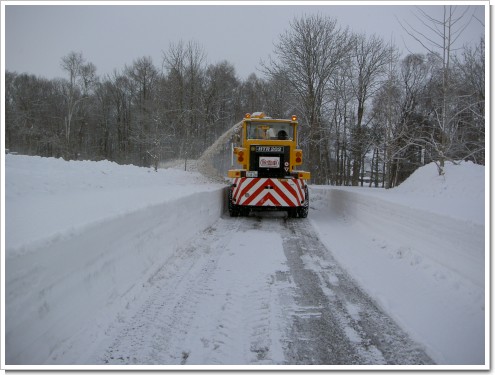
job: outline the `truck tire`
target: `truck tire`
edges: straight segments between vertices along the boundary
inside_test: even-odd
[[[309,210],[309,193],[307,185],[306,185],[304,190],[305,192],[305,200],[302,206],[298,208],[298,214],[299,218],[307,218]]]
[[[228,208],[230,216],[231,217],[235,217],[239,216],[240,211],[238,206],[233,203],[233,189],[231,188],[229,188],[228,195]]]

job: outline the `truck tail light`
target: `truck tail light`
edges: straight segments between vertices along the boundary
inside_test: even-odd
[[[295,157],[295,163],[297,164],[301,164],[302,162],[302,153],[299,149],[297,152],[296,150]]]

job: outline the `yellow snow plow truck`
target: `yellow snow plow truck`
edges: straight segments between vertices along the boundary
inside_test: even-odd
[[[273,119],[260,112],[256,112],[252,114],[246,114],[243,120],[239,142],[240,146],[233,148],[233,157],[242,168],[228,170],[228,176],[231,180],[231,185],[228,192],[228,205],[230,216],[247,216],[251,211],[266,210],[282,210],[287,211],[289,217],[307,218],[309,208],[309,199],[307,182],[310,178],[310,172],[297,170],[296,167],[302,164],[302,151],[297,148],[298,124],[296,115],[289,119]]]

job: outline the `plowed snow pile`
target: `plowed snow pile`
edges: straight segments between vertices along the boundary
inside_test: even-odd
[[[217,190],[221,185],[212,184],[199,173],[184,172],[179,169],[160,169],[156,172],[151,168],[142,168],[130,165],[123,166],[107,161],[92,162],[88,161],[65,161],[61,159],[23,156],[6,155],[6,240],[7,256],[11,256],[18,251],[32,249],[36,243],[62,236],[72,235],[89,225],[104,221],[155,205],[175,200],[199,192]]]
[[[418,169],[403,183],[390,191],[379,190],[386,199],[393,200],[412,207],[464,220],[472,221],[479,224],[485,223],[485,167],[471,162],[463,162],[456,164],[446,161],[445,170],[445,175],[439,176],[436,165],[432,163]]]

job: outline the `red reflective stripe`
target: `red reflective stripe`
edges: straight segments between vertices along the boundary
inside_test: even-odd
[[[259,194],[249,202],[251,206],[252,205],[260,206],[264,205],[267,200],[271,201],[273,203],[277,206],[284,207],[293,207],[296,205],[287,195],[284,191],[277,187],[273,189],[265,189],[259,192]]]
[[[236,182],[236,186],[234,192],[235,193],[231,196],[235,199],[233,200],[237,200],[238,194],[239,196],[239,192],[241,189],[241,187],[243,180],[242,178],[237,178],[235,182]]]
[[[261,206],[268,202],[270,202],[277,206],[287,207],[292,207],[299,206],[305,198],[304,189],[304,181],[298,179],[283,181],[278,179],[264,178],[237,178],[235,182],[237,186],[234,189],[233,196],[237,204],[244,206],[251,205]],[[245,197],[246,192],[250,194],[249,197]],[[266,189],[267,186],[271,186],[273,189]]]
[[[296,205],[299,205],[300,203],[301,198],[298,196],[297,187],[297,182],[295,182],[296,188],[288,181],[283,181],[281,182],[291,195],[295,198],[296,202]]]
[[[240,182],[239,182],[237,194],[234,195],[234,200],[235,198],[236,202],[239,200],[242,195],[244,195],[247,190],[252,189],[250,188],[256,184],[260,180],[256,178],[250,179],[247,184],[243,184],[249,179],[245,178],[242,178]]]
[[[239,184],[240,184],[239,180],[240,180],[239,178],[235,178],[234,181],[235,188],[234,186],[233,191],[232,197],[235,199],[235,197],[238,193],[239,189]]]
[[[262,206],[266,205],[266,202],[270,201],[274,204],[273,205],[277,206],[281,205],[279,203],[273,195],[269,192],[255,205],[258,206]]]
[[[291,207],[295,206],[295,205],[287,196],[284,191],[282,191],[279,187],[274,184],[274,190],[277,192],[281,199],[283,199],[287,205]],[[279,205],[283,205],[281,204],[279,203]]]
[[[243,187],[241,193],[239,197],[239,202],[242,202],[242,203],[239,204],[246,204],[242,201],[244,198],[244,201],[249,198],[249,196],[253,194],[254,193],[249,193],[255,189],[259,189],[264,183],[263,179],[261,179],[255,178]],[[248,195],[248,197],[245,196]]]
[[[259,188],[246,199],[242,204],[243,205],[248,205],[260,194],[271,181],[272,180],[268,179],[263,183],[261,184]]]
[[[236,186],[235,187],[233,193],[233,199],[235,200],[237,195],[238,195],[240,187],[241,182],[242,184],[242,179],[240,178],[236,178],[234,182]]]
[[[303,184],[302,180],[295,180],[296,185],[299,193],[300,199],[301,200],[305,200],[305,196],[302,190],[302,189],[301,185]]]

